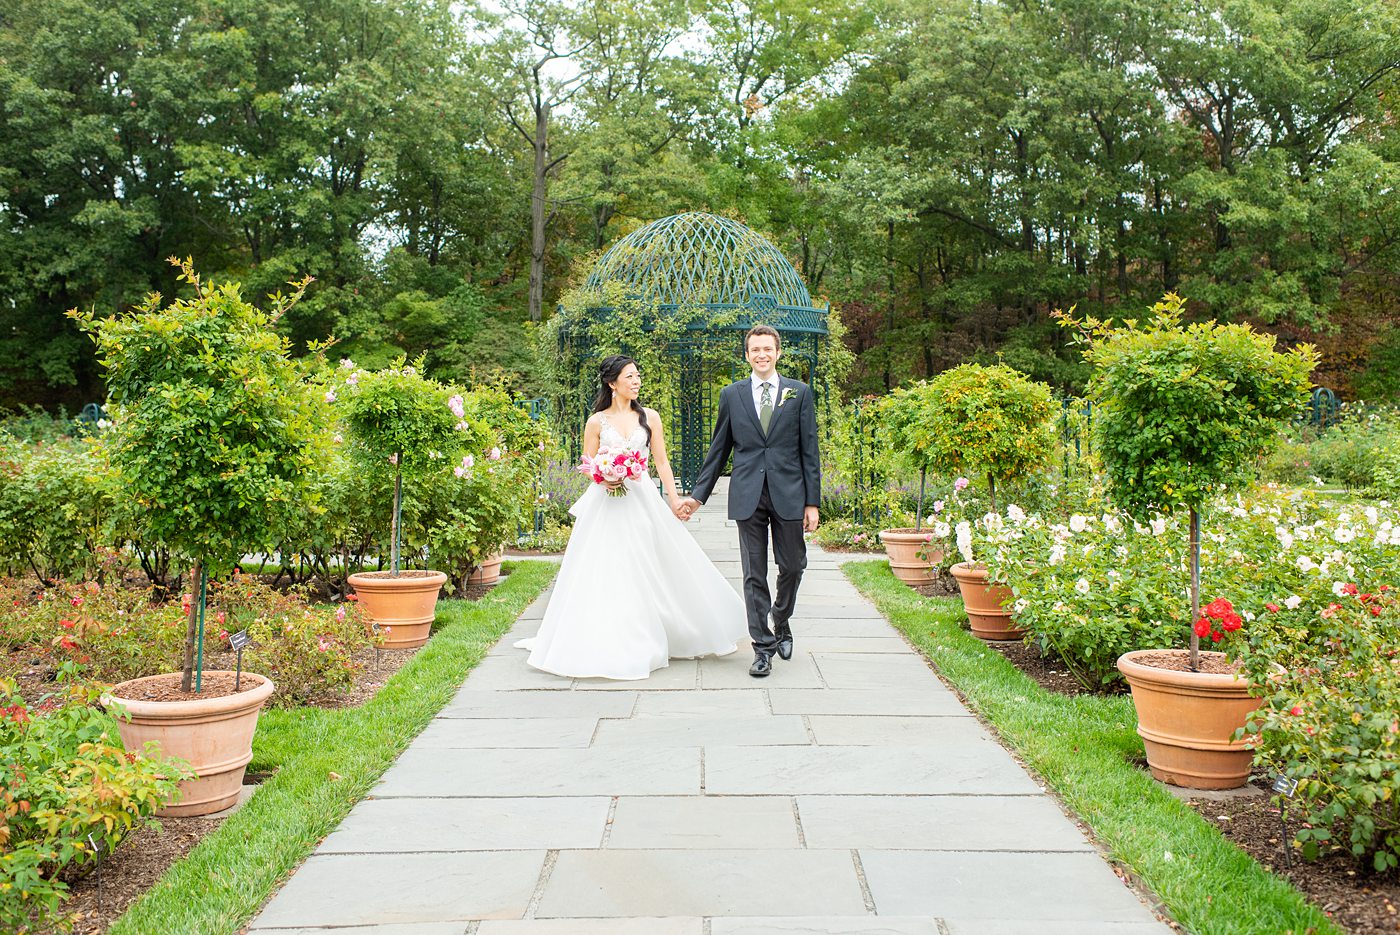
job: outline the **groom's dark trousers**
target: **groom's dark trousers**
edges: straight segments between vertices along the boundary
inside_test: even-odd
[[[776,652],[779,636],[787,632],[794,607],[797,592],[806,564],[806,549],[802,520],[786,520],[774,512],[765,480],[756,510],[750,518],[736,521],[739,531],[741,563],[744,575],[744,591],[749,630],[755,651],[771,655]],[[771,595],[766,575],[770,532],[778,571],[776,602]],[[778,633],[769,627],[768,617],[770,610]]]

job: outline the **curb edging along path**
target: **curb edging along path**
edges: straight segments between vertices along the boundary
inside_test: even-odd
[[[761,933],[928,935],[1019,932],[1136,935],[1170,931],[1118,878],[1078,828],[839,571],[837,559],[812,546],[793,624],[797,651],[764,681],[748,677],[748,649],[720,658],[677,660],[640,683],[564,679],[530,669],[512,643],[537,631],[548,593],[535,602],[467,679],[462,689],[254,920],[250,931],[296,933],[353,926],[387,935],[592,935],[757,935]],[[692,523],[691,532],[737,589],[740,576],[736,531],[726,522],[722,488]]]

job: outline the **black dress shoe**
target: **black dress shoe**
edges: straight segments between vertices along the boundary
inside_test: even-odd
[[[755,659],[749,670],[749,674],[754,677],[759,678],[768,676],[771,672],[771,663],[770,658],[767,654],[759,653],[755,655]]]
[[[777,646],[777,653],[780,658],[786,661],[791,659],[793,648],[793,639],[791,634],[788,633],[780,636]]]

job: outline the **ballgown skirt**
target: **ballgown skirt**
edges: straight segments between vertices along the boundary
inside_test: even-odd
[[[576,520],[537,636],[514,644],[530,651],[528,665],[560,676],[638,680],[667,665],[669,659],[729,654],[748,633],[743,602],[669,507],[651,480],[626,481],[627,495],[610,497],[602,486],[592,485],[570,509]]]

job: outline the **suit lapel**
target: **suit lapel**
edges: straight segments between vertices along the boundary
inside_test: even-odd
[[[738,401],[741,407],[747,415],[748,420],[760,438],[765,437],[754,403],[753,396],[752,380],[750,378],[735,384],[736,395],[740,397]]]

